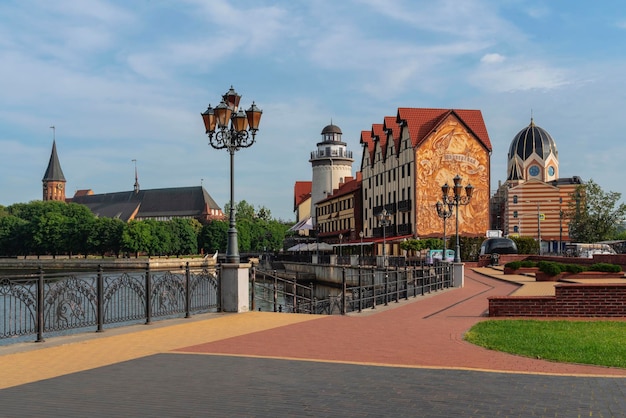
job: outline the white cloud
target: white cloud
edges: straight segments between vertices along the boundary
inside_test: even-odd
[[[496,53],[488,53],[490,54],[485,54],[481,59],[481,63],[490,64],[495,64],[504,62],[506,59],[506,57],[500,54]]]

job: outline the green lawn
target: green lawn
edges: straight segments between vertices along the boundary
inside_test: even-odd
[[[466,333],[465,340],[472,343],[489,349],[536,358],[556,361],[626,368],[626,322],[618,321],[574,321],[552,320],[487,320],[477,324]]]

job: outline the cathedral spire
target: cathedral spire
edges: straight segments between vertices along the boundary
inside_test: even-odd
[[[53,145],[48,165],[42,180],[43,186],[43,201],[52,200],[65,201],[65,190],[64,190],[66,181],[58,158],[55,137],[55,126],[50,126],[53,131]]]
[[[135,194],[139,193],[140,187],[138,180],[137,163],[136,165],[137,160],[133,158],[132,162],[134,162],[135,172],[135,180],[134,187],[133,189]]]

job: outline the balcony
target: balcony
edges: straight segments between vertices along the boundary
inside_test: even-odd
[[[398,205],[398,211],[401,212],[407,212],[411,211],[412,207],[412,204],[410,199],[406,200],[404,200],[399,202]]]
[[[326,151],[324,150],[311,151],[311,160],[319,159],[332,158],[338,158],[353,159],[353,152],[348,150],[343,149],[335,150]]]

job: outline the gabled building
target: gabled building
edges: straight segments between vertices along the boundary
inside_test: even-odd
[[[441,185],[451,184],[456,174],[462,177],[464,186],[470,183],[474,186],[474,193],[469,205],[459,207],[459,234],[469,236],[484,236],[489,226],[489,196],[491,143],[481,112],[476,110],[415,108],[398,108],[396,115],[383,118],[383,124],[373,124],[370,131],[362,131],[360,141],[363,147],[361,163],[362,180],[364,233],[366,237],[380,237],[384,234],[377,217],[385,209],[391,216],[391,224],[385,228],[388,240],[398,242],[405,238],[442,237],[443,224],[437,213],[435,204],[442,199]],[[392,248],[393,254],[398,248]]]
[[[126,222],[130,220],[143,220],[150,219],[164,221],[176,218],[191,219],[196,219],[202,222],[213,220],[223,220],[225,217],[222,211],[205,189],[201,186],[168,188],[96,194],[91,191],[78,191],[70,201],[86,206],[98,217],[118,218]]]
[[[362,186],[361,172],[357,172],[357,178],[348,177],[328,196],[317,203],[316,208],[317,229],[318,235],[322,241],[329,243],[337,243],[355,241],[359,238],[359,234],[362,230]]]
[[[160,220],[168,220],[176,218],[196,219],[202,222],[225,218],[223,212],[206,190],[201,186],[140,190],[136,169],[134,186],[132,191],[98,194],[94,194],[92,190],[78,190],[72,198],[66,198],[65,191],[66,180],[62,171],[54,141],[48,166],[43,178],[43,200],[54,200],[78,203],[86,206],[97,216],[102,217],[117,218],[124,221],[149,219]]]

